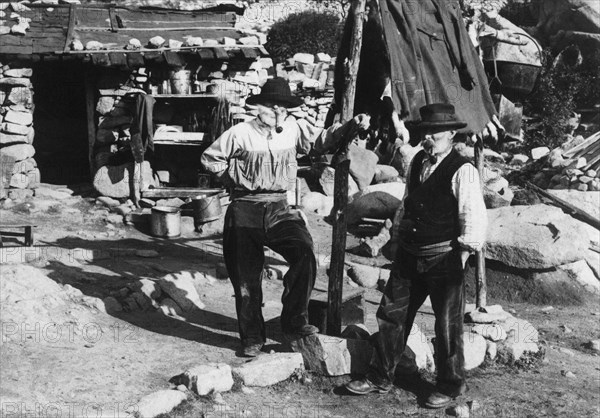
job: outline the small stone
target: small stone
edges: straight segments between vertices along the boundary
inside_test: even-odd
[[[556,350],[559,352],[563,354],[565,354],[569,356],[570,357],[574,357],[575,355],[575,353],[571,350],[566,348],[560,347]]]
[[[590,169],[585,172],[586,177],[587,176],[593,178],[597,176],[597,171],[592,169]]]
[[[154,206],[155,206],[155,201],[145,198],[143,198],[139,200],[139,203],[140,207],[145,208],[150,208]]]
[[[149,39],[149,46],[153,47],[154,48],[158,48],[162,47],[165,42],[165,39],[160,36],[155,36]]]
[[[188,390],[188,389],[185,385],[181,384],[177,386],[176,389],[182,392],[187,392]]]
[[[494,360],[497,356],[498,347],[497,343],[488,340],[487,342],[486,340],[486,355],[490,360]]]
[[[136,250],[135,255],[139,257],[146,258],[155,258],[159,256],[159,255],[158,251],[154,250]]]
[[[222,363],[210,363],[191,368],[176,378],[180,378],[182,384],[186,386],[190,390],[199,395],[204,396],[214,392],[222,392],[229,391],[233,385],[232,369],[228,364]]]
[[[104,45],[101,43],[97,41],[93,41],[93,40],[86,43],[85,48],[87,50],[100,50],[104,48]]]
[[[25,126],[30,126],[33,122],[33,115],[29,112],[17,112],[10,110],[4,115],[4,122],[9,122],[15,124]]]
[[[361,286],[367,288],[376,288],[379,280],[380,274],[380,269],[376,267],[369,266],[360,264],[354,264],[348,271],[348,276],[355,282]]]
[[[127,49],[133,49],[131,50],[141,49],[142,47],[142,45],[140,41],[136,38],[131,38],[128,42]]]
[[[458,418],[469,418],[470,416],[469,407],[466,405],[463,404],[459,405],[452,406],[447,410],[448,415],[457,417]]]
[[[120,202],[117,200],[107,196],[101,196],[96,199],[96,204],[101,204],[109,208],[114,207],[120,206]]]
[[[255,394],[255,390],[246,386],[242,386],[241,391],[245,394]]]
[[[545,147],[541,147],[533,148],[531,151],[531,156],[533,160],[537,160],[549,154],[550,153],[550,149],[549,148],[544,146]]]
[[[562,377],[563,376],[568,378],[575,379],[576,377],[576,376],[573,372],[564,370],[561,370]]]
[[[123,216],[119,214],[113,213],[109,213],[106,218],[106,221],[109,223],[115,224],[119,225],[123,223]]]
[[[576,189],[579,191],[585,192],[588,191],[589,188],[588,184],[585,184],[581,183],[577,185]]]
[[[237,375],[246,386],[256,386],[263,387],[272,385],[287,379],[298,370],[304,370],[304,363],[303,356],[299,353],[276,353],[272,354],[265,354],[260,356],[233,369],[233,373]]]
[[[168,413],[187,398],[186,394],[176,390],[161,390],[142,397],[136,405],[139,416],[146,418],[153,418],[159,415]]]
[[[554,308],[551,306],[547,306],[541,309],[541,311],[545,313],[553,310]]]
[[[529,157],[523,154],[515,154],[510,162],[510,163],[514,165],[521,165],[526,164],[529,159]]]

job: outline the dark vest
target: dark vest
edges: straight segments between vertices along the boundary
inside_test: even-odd
[[[460,228],[458,218],[458,206],[457,201],[452,191],[452,178],[458,169],[468,161],[452,149],[432,174],[421,184],[420,178],[426,153],[422,150],[414,157],[408,186],[408,194],[404,201],[404,215],[400,224],[399,237],[402,244],[411,248],[418,249],[424,246],[449,241],[454,245],[456,240],[460,234]]]

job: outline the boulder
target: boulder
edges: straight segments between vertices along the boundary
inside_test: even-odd
[[[0,145],[2,146],[12,144],[28,144],[29,140],[27,135],[12,134],[1,132],[0,133]]]
[[[325,167],[319,179],[319,182],[326,196],[334,197],[334,186],[335,170],[331,167]],[[351,196],[358,192],[359,190],[358,186],[354,180],[350,175],[348,178],[348,195]]]
[[[368,186],[357,194],[353,195],[353,200],[359,197],[374,192],[385,192],[400,200],[403,200],[405,192],[406,185],[403,181],[399,180],[400,181],[387,182],[389,183],[373,184]]]
[[[378,283],[380,276],[380,268],[361,264],[353,264],[348,271],[348,275],[354,282],[363,287],[368,288],[377,288]]]
[[[304,370],[304,361],[301,353],[276,353],[261,355],[252,360],[241,365],[233,369],[233,374],[240,378],[245,386],[257,386],[261,387],[270,386],[285,380],[291,376],[298,370]]]
[[[565,201],[578,208],[583,210],[599,220],[600,218],[600,191],[591,191],[583,192],[575,190],[554,190],[547,190],[552,195]]]
[[[153,418],[163,414],[167,414],[187,398],[186,394],[177,390],[161,390],[147,395],[140,399],[136,405],[138,416],[145,418]]]
[[[360,222],[363,217],[367,218],[384,219],[393,219],[395,214],[401,203],[401,200],[387,192],[375,191],[356,197],[347,207],[347,221],[349,225],[356,224]]]
[[[302,205],[304,209],[308,212],[312,212],[321,215],[329,215],[333,207],[333,197],[327,196],[321,193],[317,192],[309,192],[302,196]]]
[[[351,374],[351,373],[362,374],[366,372],[369,364],[372,353],[372,347],[369,341],[348,339],[318,334],[306,337],[292,343],[292,349],[297,352],[302,354],[304,360],[304,364],[307,369],[325,376],[337,376]]]
[[[13,158],[16,162],[25,160],[32,157],[35,153],[35,150],[33,146],[29,144],[18,144],[14,145],[10,145],[0,149],[0,155],[6,155]]]
[[[33,96],[30,87],[13,86],[10,90],[5,100],[5,104],[10,104],[28,106],[32,105]],[[7,80],[6,78],[0,80]]]
[[[550,149],[549,148],[544,146],[545,147],[541,147],[533,148],[531,151],[531,157],[533,160],[537,160],[549,154],[550,153]]]
[[[205,305],[200,299],[200,297],[195,287],[193,277],[187,272],[181,272],[177,273],[171,273],[159,279],[158,283],[163,292],[173,299],[185,312],[200,309],[204,309]]]
[[[396,153],[390,165],[397,169],[400,176],[406,178],[411,163],[414,156],[423,148],[419,145],[415,147],[408,144],[402,144]]]
[[[29,159],[24,160],[17,163],[13,166],[12,172],[13,174],[20,173],[27,173],[36,169],[37,168],[37,164],[33,158],[29,158]]]
[[[386,183],[395,181],[399,177],[399,173],[397,169],[389,165],[384,165],[378,164],[376,167],[373,181],[377,184],[380,183]]]
[[[174,378],[187,387],[191,391],[202,396],[217,392],[225,392],[231,390],[234,383],[231,368],[228,364],[220,363],[208,363],[210,364],[201,365],[194,367],[186,371],[181,375]]]
[[[513,165],[523,165],[529,161],[529,157],[523,154],[515,154],[511,160],[510,163]]]
[[[512,206],[488,210],[488,216],[489,222],[486,247],[486,257],[500,262],[508,266],[526,269],[545,269],[577,261],[588,247],[589,243],[585,229],[580,222],[567,215],[560,208],[541,204],[532,206]]]
[[[117,198],[122,198],[129,197],[132,193],[130,176],[134,175],[134,171],[135,167],[134,163],[129,163],[117,166],[104,166],[98,169],[94,177],[93,183],[96,190],[102,195]],[[153,176],[152,169],[148,161],[144,161],[141,165],[142,171],[142,183],[143,187],[140,191],[144,191],[151,187],[158,186]]]
[[[28,136],[33,128],[30,126],[25,126],[13,123],[8,122],[4,122],[1,124],[1,128],[2,132],[9,134],[17,135],[21,135]]]
[[[562,270],[568,273],[569,276],[591,293],[600,294],[600,282],[588,264],[585,260],[580,260],[573,263],[562,265],[557,267],[558,270]]]
[[[21,189],[25,189],[28,188],[30,181],[29,177],[25,174],[19,173],[15,174],[13,174],[9,182],[9,186],[13,188]]]
[[[33,72],[32,68],[11,68],[11,69],[4,71],[3,75],[6,77],[25,78],[31,77],[33,73]]]
[[[483,190],[483,194],[485,205],[487,209],[493,209],[506,206],[510,206],[514,197],[514,194],[508,185],[508,182],[506,182],[506,186],[504,186],[498,190],[499,183],[503,183],[501,180],[507,181],[501,177],[500,179],[488,183],[484,185]]]

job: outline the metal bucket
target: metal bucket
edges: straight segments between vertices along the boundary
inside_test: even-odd
[[[174,94],[191,94],[191,71],[182,69],[180,70],[173,70],[169,72],[169,77],[171,85],[171,92]]]
[[[504,61],[496,61],[496,68],[493,61],[484,61],[484,65],[488,74],[493,75],[497,70],[497,76],[501,85],[492,87],[492,93],[501,93],[513,102],[522,102],[533,90],[538,77],[542,70],[541,65],[535,65]]]
[[[180,208],[164,206],[156,206],[151,209],[151,231],[153,236],[167,238],[178,237],[181,232],[181,212]]]
[[[194,216],[194,223],[197,225],[216,220],[221,216],[222,212],[220,196],[220,191],[211,193],[199,195],[192,198],[192,204]]]

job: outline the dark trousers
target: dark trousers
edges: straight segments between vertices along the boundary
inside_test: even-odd
[[[297,212],[291,212],[286,201],[268,202],[255,202],[234,200],[228,208],[225,219],[224,238],[224,256],[226,265],[235,294],[239,330],[243,346],[265,343],[266,339],[264,320],[262,313],[262,273],[264,266],[264,245],[283,256],[290,267],[283,279],[284,289],[282,297],[283,309],[281,315],[281,324],[283,332],[290,332],[308,323],[308,304],[315,281],[316,273],[316,260],[313,249],[313,242],[304,222]]]
[[[459,394],[464,383],[463,325],[464,305],[464,271],[460,258],[460,250],[454,250],[444,255],[423,273],[423,260],[400,249],[377,313],[379,331],[376,341],[376,347],[367,376],[372,382],[382,386],[388,386],[392,384],[396,367],[400,361],[418,309],[429,294],[435,316],[437,390],[451,396]]]

